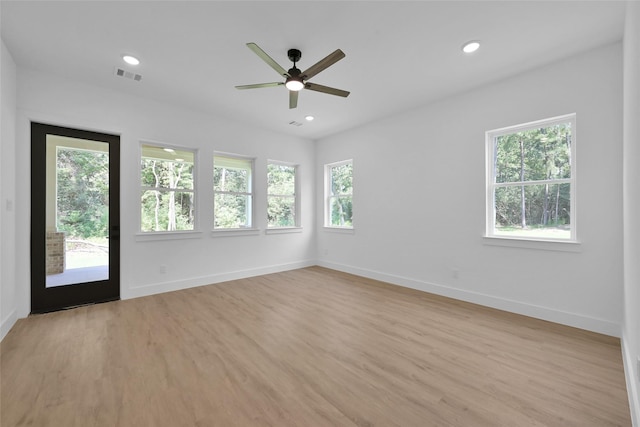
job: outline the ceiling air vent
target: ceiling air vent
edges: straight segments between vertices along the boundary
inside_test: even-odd
[[[292,121],[288,123],[291,125],[296,126],[298,127],[303,125],[303,123],[295,121]]]
[[[125,70],[119,67],[115,67],[115,74],[116,76],[125,78],[130,79],[136,81],[141,81],[142,79],[142,75]]]

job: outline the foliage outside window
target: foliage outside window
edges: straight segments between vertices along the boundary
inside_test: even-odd
[[[352,204],[353,192],[353,165],[351,160],[325,165],[325,195],[326,199],[325,216],[325,226],[331,227],[353,228],[352,220],[353,210]]]
[[[68,147],[56,147],[56,178],[57,192],[56,209],[57,229],[66,233],[69,240],[87,240],[105,244],[108,233],[109,219],[109,152]]]
[[[253,163],[252,159],[222,155],[215,155],[214,160],[214,229],[239,229],[252,227],[252,212],[253,196],[252,189]]]
[[[298,200],[296,188],[297,166],[275,163],[268,163],[267,186],[267,215],[269,228],[288,227],[294,227],[299,225],[298,210],[297,211]]]
[[[142,153],[141,160],[141,231],[147,232],[194,230],[195,209],[194,200],[194,163],[195,153],[192,151],[153,145],[143,144],[141,148]]]
[[[487,132],[487,235],[520,239],[575,241],[575,115],[570,115]]]

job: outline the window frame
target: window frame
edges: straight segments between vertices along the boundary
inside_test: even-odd
[[[213,159],[212,178],[215,176],[216,157],[222,157],[249,162],[251,175],[248,182],[250,192],[232,192],[226,191],[222,192],[215,190],[215,183],[212,181],[213,199],[213,210],[212,214],[213,224],[212,235],[233,235],[250,233],[252,234],[259,229],[256,228],[255,199],[256,195],[255,188],[255,167],[256,161],[255,157],[247,156],[233,153],[214,151],[212,161]],[[251,222],[248,226],[231,228],[216,227],[216,222],[215,211],[216,213],[215,202],[216,194],[231,194],[248,196],[248,211],[247,220]]]
[[[198,176],[197,172],[198,168],[198,149],[179,145],[147,140],[141,140],[139,143],[139,152],[138,159],[139,163],[138,176],[139,187],[140,192],[138,198],[139,209],[138,222],[138,232],[135,234],[143,240],[147,240],[143,237],[152,238],[156,237],[163,238],[189,238],[196,237],[200,234],[199,227],[200,221],[198,213]],[[193,205],[193,228],[189,230],[158,230],[146,231],[142,230],[142,192],[155,190],[165,192],[179,192],[192,193]],[[179,188],[172,189],[165,187],[155,187],[143,186],[142,177],[142,162],[145,157],[143,151],[143,146],[149,146],[157,148],[191,152],[193,155],[193,168],[192,175],[193,189]]]
[[[300,165],[296,163],[287,162],[275,160],[267,160],[267,189],[266,193],[267,199],[267,230],[271,231],[293,229],[297,229],[301,228],[301,209],[300,202],[301,198],[300,191]],[[294,225],[290,226],[269,226],[268,215],[269,201],[270,197],[277,197],[281,198],[285,197],[289,198],[293,198],[294,206]],[[294,168],[294,195],[285,195],[271,194],[269,190],[269,182],[268,177],[270,165],[274,165],[290,167]]]
[[[496,244],[496,241],[513,242],[505,244],[509,246],[520,247],[522,243],[542,242],[537,247],[544,249],[550,248],[549,244],[555,245],[564,243],[573,244],[579,243],[577,236],[577,193],[576,189],[577,175],[576,147],[577,139],[576,113],[567,114],[487,131],[485,135],[485,176],[486,182],[485,187],[486,197],[485,239],[494,241],[487,243]],[[494,159],[495,141],[498,137],[524,131],[546,127],[569,123],[571,128],[570,165],[571,169],[570,178],[566,178],[526,181],[512,181],[508,183],[495,183]],[[570,206],[569,218],[570,224],[570,238],[552,238],[540,236],[513,236],[501,234],[496,234],[495,220],[496,216],[495,203],[495,189],[513,186],[545,185],[543,184],[569,184]]]
[[[330,163],[324,165],[324,227],[327,229],[340,230],[344,230],[346,231],[354,229],[354,222],[353,213],[352,211],[351,225],[343,226],[331,224],[331,200],[334,198],[338,198],[348,196],[351,198],[352,208],[353,212],[353,184],[354,180],[353,169],[353,159],[346,160]],[[331,194],[332,182],[332,168],[350,164],[352,168],[352,189],[351,194],[345,194],[333,195]]]

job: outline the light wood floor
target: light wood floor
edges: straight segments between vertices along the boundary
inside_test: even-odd
[[[334,426],[509,426],[631,426],[619,341],[617,339],[443,298],[316,267],[37,316],[18,321],[1,345],[1,427],[24,426],[88,427],[93,426],[296,426],[311,427]]]

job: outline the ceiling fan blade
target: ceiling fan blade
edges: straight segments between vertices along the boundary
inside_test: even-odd
[[[347,97],[350,93],[350,92],[338,89],[317,84],[311,83],[305,83],[305,89],[311,90],[315,91],[334,95],[343,97]]]
[[[274,82],[270,83],[252,84],[247,85],[243,85],[235,86],[236,89],[248,89],[259,88],[272,87],[284,85],[284,83],[282,82]]]
[[[304,81],[305,80],[309,79],[335,63],[340,60],[346,56],[342,50],[338,49],[327,56],[300,74]]]
[[[257,55],[280,75],[284,77],[289,77],[288,72],[274,60],[255,43],[247,43],[246,45]]]
[[[299,92],[297,91],[289,91],[289,108],[292,109],[296,108],[297,107],[298,97]]]

